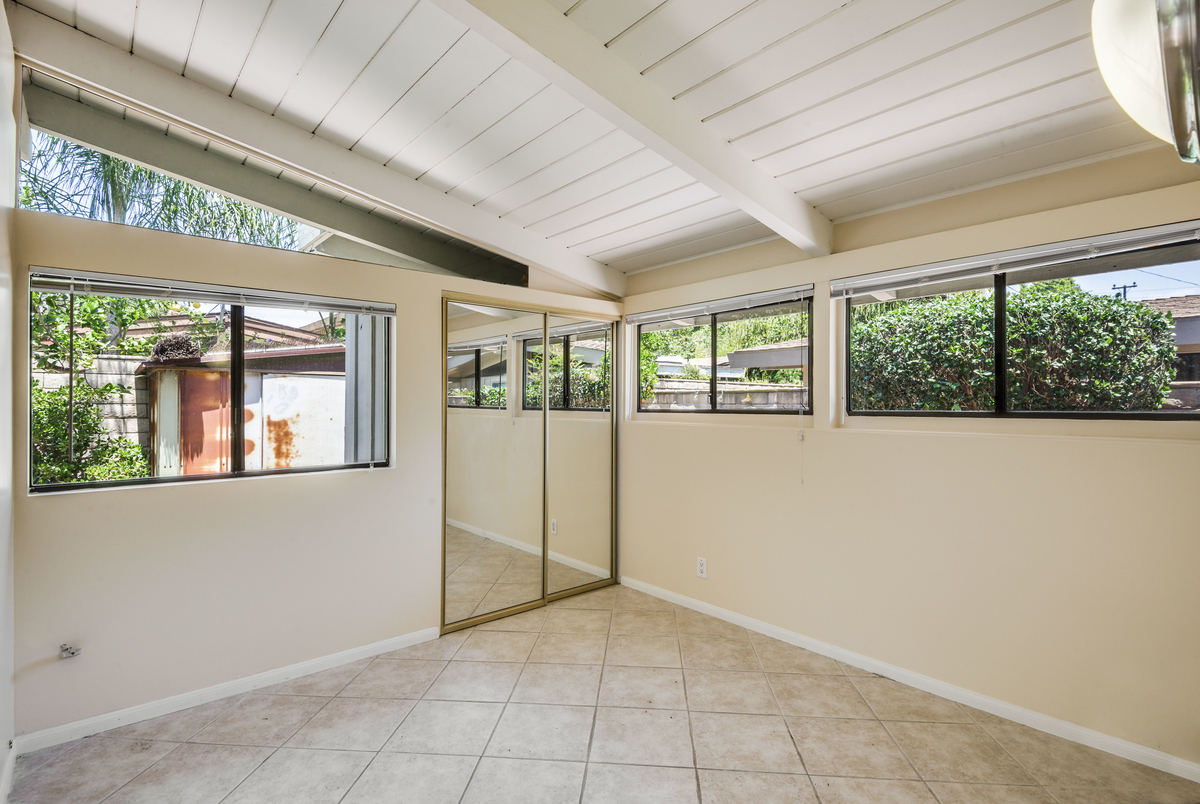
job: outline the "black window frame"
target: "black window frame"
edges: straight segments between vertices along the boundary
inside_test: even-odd
[[[1194,412],[1146,411],[1033,411],[1008,409],[1007,389],[1008,381],[1007,295],[1009,272],[993,273],[994,356],[995,402],[993,410],[856,410],[851,407],[851,390],[853,381],[852,328],[852,296],[846,295],[844,299],[844,412],[847,417],[879,417],[1027,419],[1158,421],[1200,421],[1200,410]],[[1138,253],[1142,254],[1175,249],[1174,243],[1142,250]],[[1100,275],[1108,271],[1098,270],[1084,275]],[[1079,264],[1081,260],[1071,260],[1061,264]]]
[[[384,335],[378,359],[383,361],[384,414],[382,418],[384,459],[339,464],[265,469],[245,469],[245,308],[254,304],[229,304],[231,353],[230,358],[230,471],[199,474],[60,483],[33,484],[32,436],[33,394],[32,370],[26,373],[26,465],[28,494],[35,494],[198,482],[214,480],[365,469],[384,468],[391,466],[392,349],[393,315],[364,311],[364,314],[384,319]],[[36,291],[26,286],[26,316],[27,320],[25,365],[31,366],[33,357],[33,324],[28,308],[30,293],[56,291]],[[86,286],[82,283],[81,295],[87,295]],[[134,278],[118,277],[131,282],[140,281]],[[287,309],[301,309],[300,304]]]
[[[474,402],[470,404],[450,404],[448,389],[446,405],[450,409],[457,409],[470,410],[474,409],[489,410],[503,410],[507,408],[507,404],[503,405],[482,405],[483,391],[481,382],[482,378],[482,347],[475,347],[474,352],[474,369],[473,373],[474,381]],[[510,357],[506,354],[503,361],[507,373],[507,362]],[[505,353],[509,350],[506,344],[500,344]],[[506,379],[505,385],[506,399],[508,384]],[[471,350],[458,350],[462,352]]]
[[[609,355],[613,352],[614,338],[613,327],[610,323],[608,326],[560,336],[550,336],[546,344],[551,347],[560,340],[563,348],[563,373],[562,396],[563,406],[548,406],[546,410],[562,411],[605,412],[612,409],[612,392],[614,376],[613,361],[610,356],[608,402],[605,407],[580,407],[570,405],[570,345],[572,338],[582,334],[597,332],[604,332],[608,341]],[[531,405],[528,394],[529,386],[529,358],[530,350],[528,344],[542,344],[542,338],[528,338],[520,341],[521,345],[522,410],[541,411],[542,405]]]
[[[809,416],[813,415],[813,405],[812,378],[816,361],[813,345],[813,307],[811,294],[791,301],[777,302],[708,314],[710,331],[710,350],[709,407],[676,410],[652,409],[642,407],[641,390],[642,386],[641,361],[636,359],[637,372],[636,377],[637,413],[654,414],[670,413],[679,414],[731,414]],[[806,408],[774,409],[722,409],[718,407],[717,370],[718,317],[727,312],[742,312],[794,305],[801,301],[807,304],[807,339],[809,364],[805,376],[808,404]],[[644,324],[637,324],[635,355],[640,355],[642,331]]]

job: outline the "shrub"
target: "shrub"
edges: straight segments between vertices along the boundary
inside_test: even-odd
[[[68,386],[52,390],[45,390],[36,379],[31,382],[31,472],[34,485],[148,477],[150,469],[145,451],[133,441],[110,432],[104,427],[98,405],[109,401],[124,388],[111,384],[96,389],[84,382],[77,382],[74,387],[73,422],[73,455],[69,447],[68,418]]]

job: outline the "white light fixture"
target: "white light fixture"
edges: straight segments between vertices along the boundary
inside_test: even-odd
[[[1093,42],[1100,71],[1115,99],[1135,121],[1153,135],[1174,145],[1183,161],[1200,163],[1199,119],[1196,66],[1197,22],[1197,0],[1095,0],[1092,15]]]

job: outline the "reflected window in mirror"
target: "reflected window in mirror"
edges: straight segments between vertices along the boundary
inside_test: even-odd
[[[503,409],[507,406],[507,339],[500,339],[486,343],[464,344],[450,344],[447,349],[447,406],[455,407]]]
[[[550,338],[546,383],[548,387],[547,405],[550,410],[580,410],[603,411],[611,407],[611,388],[612,340],[610,328],[599,328],[590,331],[564,333]],[[540,409],[542,405],[542,340],[534,338],[523,341],[523,371],[524,381],[523,404],[525,409]]]

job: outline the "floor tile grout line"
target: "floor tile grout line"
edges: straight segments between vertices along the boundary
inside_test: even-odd
[[[918,769],[906,750],[900,745],[899,741],[885,725],[877,710],[866,697],[859,688],[853,677],[847,676],[851,685],[875,717],[876,721],[883,727],[885,732],[902,755],[933,797],[937,800],[937,796],[929,786],[924,774]]]
[[[101,804],[113,796],[150,770],[179,749],[184,743],[180,743],[158,759],[110,792],[97,800],[96,804]],[[259,766],[256,766],[250,773],[256,771]]]
[[[787,717],[784,713],[774,688],[770,681],[758,650],[758,646],[754,644],[754,640],[750,638],[751,649],[754,653],[755,657],[779,714],[799,759],[805,775],[810,777],[810,785],[816,795],[815,784],[812,784],[807,764],[800,749]]]

